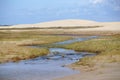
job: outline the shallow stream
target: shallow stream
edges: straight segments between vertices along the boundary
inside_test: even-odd
[[[67,67],[64,66],[70,64],[71,64],[79,60],[79,59],[84,57],[85,56],[91,56],[95,55],[90,53],[84,52],[77,52],[73,50],[71,50],[60,48],[49,48],[50,54],[46,55],[47,56],[38,57],[33,59],[27,60],[23,60],[17,63],[12,63],[12,62],[10,63],[0,64],[0,80],[53,80],[53,79],[62,77],[70,75],[79,73],[79,71],[73,70]],[[96,36],[89,36],[91,37],[81,38],[74,38],[76,39],[61,42],[55,43],[54,44],[60,45],[73,43],[76,42],[82,41],[94,38],[96,38]]]

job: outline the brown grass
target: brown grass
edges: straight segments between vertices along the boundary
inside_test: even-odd
[[[82,59],[78,62],[75,64],[80,65],[82,65],[92,67],[96,65],[97,64],[101,65],[100,64],[115,62],[120,62],[120,35],[116,35],[114,36],[108,36],[96,39],[89,40],[87,41],[74,43],[69,45],[64,46],[64,47],[69,49],[73,49],[77,51],[82,51],[89,52],[98,53],[98,55],[91,57],[86,57]]]
[[[41,31],[40,33],[38,32],[33,32],[29,31],[31,32],[0,32],[0,62],[16,61],[27,59],[34,58],[40,56],[45,55],[49,53],[49,50],[46,48],[33,48],[22,46],[25,45],[37,45],[50,44],[56,42],[67,40],[72,38],[73,37],[61,36],[56,36],[44,35],[40,35]]]
[[[49,50],[46,48],[37,48],[23,47],[18,46],[12,43],[8,43],[10,42],[6,43],[0,43],[1,44],[0,47],[0,62],[4,62],[15,61],[23,60],[33,58],[40,56],[45,55],[49,53]]]

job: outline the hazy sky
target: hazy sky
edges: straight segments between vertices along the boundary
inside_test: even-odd
[[[0,24],[18,24],[37,23],[47,21],[57,20],[66,19],[83,19],[99,21],[120,21],[120,0],[0,0]]]

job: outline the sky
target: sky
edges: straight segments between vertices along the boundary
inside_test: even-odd
[[[0,0],[0,25],[7,25],[24,24],[28,24],[44,22],[57,20],[70,19],[78,19],[91,20],[101,22],[107,22],[116,21],[120,21],[120,0]]]

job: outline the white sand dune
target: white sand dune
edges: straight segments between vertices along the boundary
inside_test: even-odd
[[[81,31],[120,31],[120,22],[100,22],[102,23],[97,23],[97,26],[102,26],[100,27],[94,28],[80,29],[75,30],[78,31],[76,30]]]
[[[80,26],[96,26],[96,25],[98,22],[86,20],[60,20],[56,21],[53,21],[40,23],[34,24],[27,24],[17,25],[11,26],[9,27],[16,28],[20,28],[33,27],[41,27],[39,28],[44,27],[67,27]]]
[[[67,20],[63,20],[53,21],[40,23],[34,24],[25,24],[15,25],[7,27],[3,27],[6,28],[32,28],[30,27],[35,28],[45,28],[60,27],[90,27],[95,26],[99,26],[101,27],[93,28],[84,28],[86,29],[81,28],[77,29],[79,28],[75,29],[71,29],[71,31],[120,31],[120,22],[98,22],[87,20],[81,20],[77,19],[79,20],[75,19],[71,19]],[[3,28],[2,26],[1,28]]]

